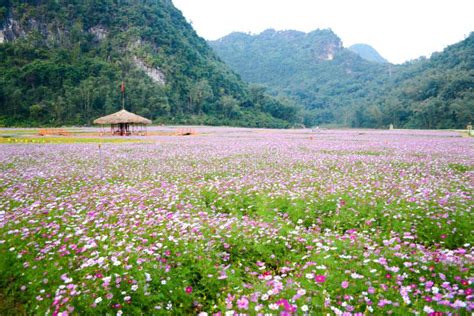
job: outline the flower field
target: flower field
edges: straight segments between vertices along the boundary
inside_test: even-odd
[[[204,128],[195,137],[148,137],[147,142],[119,143],[0,143],[0,314],[68,315],[72,314],[147,315],[173,314],[232,315],[236,314],[313,315],[323,314],[350,315],[377,314],[470,315],[474,308],[474,242],[473,237],[474,139],[449,132],[412,131],[288,131]]]

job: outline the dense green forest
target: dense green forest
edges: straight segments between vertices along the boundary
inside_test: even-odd
[[[282,31],[268,30],[256,35],[233,33],[219,40],[210,43],[220,57],[246,80],[255,84],[260,84],[262,92],[266,89],[272,94],[287,98],[296,104],[303,105],[304,125],[309,126],[327,124],[357,127],[386,127],[393,123],[396,127],[419,128],[464,128],[474,117],[474,33],[463,41],[449,47],[440,53],[436,53],[429,59],[423,58],[400,65],[367,61],[348,49],[343,48],[341,40],[330,30],[318,30],[308,33],[293,31]]]
[[[0,0],[0,126],[21,126],[90,124],[93,119],[120,109],[120,85],[123,79],[126,86],[126,108],[153,120],[157,123],[164,123],[287,127],[301,121],[298,108],[283,100],[278,100],[248,86],[216,56],[205,40],[199,37],[170,0],[135,1],[131,0],[25,0],[21,1]]]

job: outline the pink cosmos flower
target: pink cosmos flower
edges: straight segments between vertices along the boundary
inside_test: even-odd
[[[315,281],[318,283],[324,283],[326,280],[326,276],[324,275],[318,275],[315,277]]]
[[[191,294],[193,290],[194,289],[190,286],[186,287],[185,291],[187,294]]]
[[[228,294],[225,300],[226,304],[226,308],[231,309],[233,305],[232,303],[235,297],[229,294]]]
[[[348,288],[349,284],[349,282],[348,281],[344,281],[341,283],[341,287],[345,289]]]
[[[292,305],[288,302],[289,301],[285,299],[281,299],[275,303],[277,303],[279,305],[284,307],[286,313],[292,313],[296,312],[296,307]]]
[[[237,300],[237,305],[239,309],[247,310],[249,306],[249,302],[247,298],[245,297],[243,297]]]

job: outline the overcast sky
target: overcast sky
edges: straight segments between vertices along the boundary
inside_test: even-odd
[[[432,52],[443,50],[447,46],[462,40],[474,30],[474,0],[321,0],[172,0],[175,5],[192,24],[199,35],[209,40],[214,40],[235,31],[258,33],[268,28],[279,30],[293,29],[307,32],[320,28],[331,28],[342,40],[345,47],[358,43],[365,43],[371,45],[384,57],[393,63],[400,63],[423,56],[430,56]]]

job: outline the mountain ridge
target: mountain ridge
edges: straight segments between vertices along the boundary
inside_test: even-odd
[[[368,61],[370,61],[378,63],[389,63],[385,58],[380,55],[378,51],[371,46],[367,44],[359,43],[352,45],[348,47],[348,49],[357,54],[364,59]]]
[[[255,84],[261,84],[268,88],[269,92],[275,95],[288,97],[296,103],[302,105],[307,111],[305,115],[305,122],[307,126],[333,123],[338,120],[335,116],[339,109],[347,104],[365,102],[370,99],[381,89],[380,85],[374,86],[374,90],[360,94],[364,89],[365,82],[378,75],[383,80],[388,79],[388,71],[381,65],[366,61],[356,54],[344,48],[341,40],[331,29],[318,30],[307,33],[296,32],[297,36],[288,41],[286,34],[293,34],[292,31],[282,31],[268,30],[256,35],[231,34],[219,40],[210,42],[211,46],[221,58],[245,80]],[[345,119],[341,119],[341,124],[345,125],[350,124]]]
[[[398,127],[415,128],[463,128],[474,119],[474,102],[472,102],[474,86],[474,52],[473,33],[465,40],[449,47],[440,53],[435,53],[430,59],[422,58],[399,65],[367,61],[349,49],[336,45],[341,40],[330,30],[317,30],[310,32],[311,36],[303,36],[304,32],[280,31],[270,30],[263,34],[247,35],[231,34],[219,40],[209,42],[219,56],[235,71],[241,75],[244,80],[261,85],[274,95],[287,98],[304,108],[303,113],[304,125],[309,126],[325,124],[340,126],[385,128],[392,124]],[[316,58],[314,52],[323,52],[332,49],[331,58]],[[289,41],[286,34],[298,34]]]
[[[199,37],[180,12],[169,0],[157,0],[144,2],[103,0],[90,2],[53,0],[21,2],[3,0],[0,5],[0,60],[0,125],[37,125],[90,124],[93,119],[120,109],[120,91],[118,86],[123,79],[126,84],[126,107],[133,112],[160,122],[195,124],[288,127],[295,121],[296,109],[266,96],[259,99],[252,99],[248,85],[216,56],[205,40]]]

